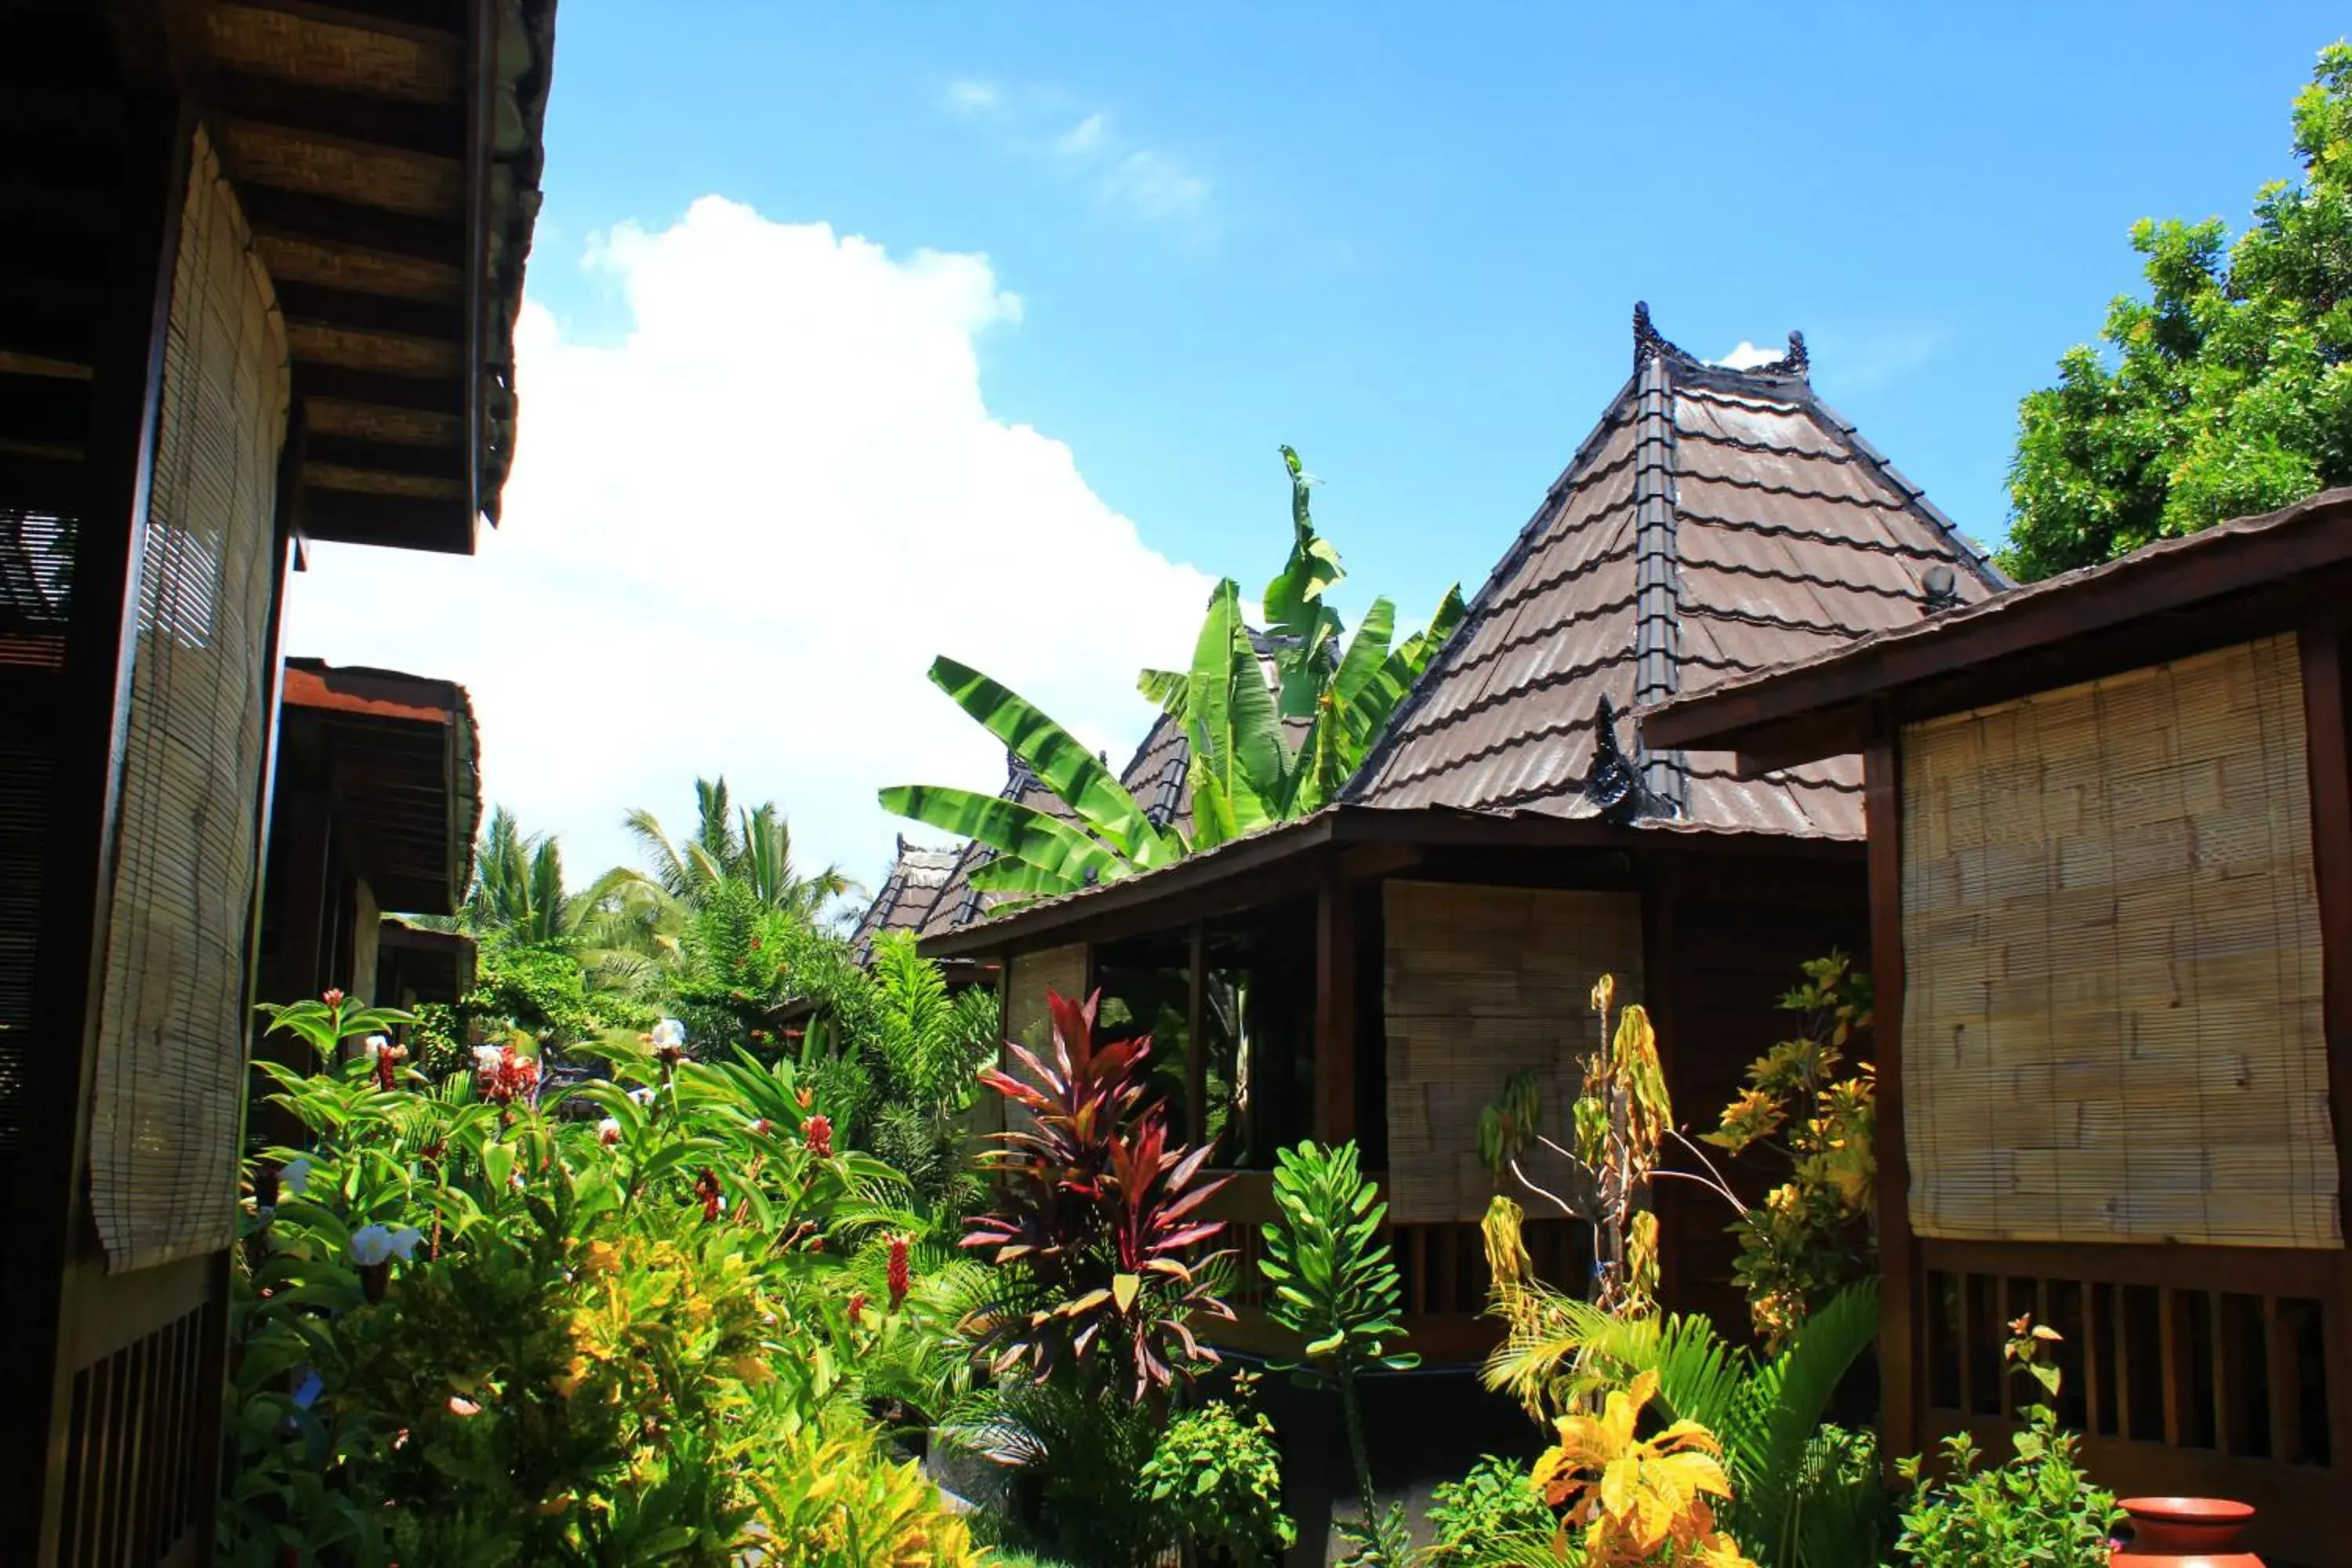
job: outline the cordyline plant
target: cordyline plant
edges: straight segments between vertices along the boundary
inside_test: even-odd
[[[1048,991],[1054,1045],[1049,1061],[1009,1041],[1022,1073],[985,1070],[980,1080],[1006,1100],[1012,1124],[983,1159],[996,1184],[995,1208],[974,1218],[961,1245],[988,1251],[997,1265],[1014,1270],[1019,1287],[975,1314],[969,1326],[995,1370],[1043,1380],[1063,1366],[1093,1367],[1100,1357],[1123,1367],[1136,1398],[1157,1394],[1219,1359],[1189,1327],[1195,1317],[1232,1320],[1232,1310],[1214,1293],[1203,1268],[1226,1254],[1200,1258],[1197,1249],[1223,1229],[1223,1222],[1200,1218],[1201,1208],[1224,1184],[1199,1179],[1209,1150],[1184,1151],[1169,1142],[1163,1105],[1147,1101],[1149,1036],[1098,1047],[1092,1038],[1099,993],[1082,1005]]]

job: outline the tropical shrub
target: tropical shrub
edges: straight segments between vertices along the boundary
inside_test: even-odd
[[[1878,1273],[1873,1223],[1875,1195],[1875,1106],[1874,1068],[1863,1061],[1847,1068],[1847,1055],[1873,1026],[1871,983],[1841,952],[1803,964],[1804,983],[1782,997],[1781,1007],[1803,1015],[1804,1028],[1750,1066],[1746,1089],[1722,1113],[1719,1129],[1702,1139],[1738,1156],[1768,1150],[1788,1164],[1788,1176],[1733,1224],[1740,1252],[1732,1275],[1747,1294],[1756,1331],[1768,1348],[1776,1348],[1810,1313],[1840,1290]]]
[[[1400,1279],[1387,1243],[1378,1237],[1387,1209],[1360,1169],[1357,1147],[1351,1141],[1330,1148],[1309,1142],[1279,1151],[1272,1187],[1276,1216],[1262,1227],[1265,1248],[1259,1266],[1271,1289],[1266,1308],[1269,1318],[1305,1341],[1300,1359],[1286,1365],[1307,1383],[1335,1387],[1340,1398],[1360,1508],[1364,1563],[1402,1563],[1407,1544],[1403,1510],[1394,1506],[1383,1515],[1377,1507],[1359,1404],[1358,1379],[1373,1369],[1406,1370],[1417,1363],[1417,1355],[1387,1348],[1402,1337]]]
[[[833,1142],[828,1121],[782,1065],[695,1063],[676,1047],[614,1057],[612,1079],[546,1093],[532,1058],[491,1047],[473,1070],[435,1086],[384,1037],[404,1017],[331,997],[268,1010],[273,1025],[310,1043],[320,1070],[258,1064],[310,1142],[268,1151],[252,1165],[232,1321],[234,1485],[221,1521],[221,1561],[233,1563],[733,1563],[752,1545],[796,1542],[801,1561],[851,1565],[968,1561],[964,1531],[928,1485],[878,1450],[863,1410],[862,1333],[843,1268],[851,1239],[906,1222],[873,1198],[891,1173]],[[567,1094],[603,1118],[553,1115]]]
[[[1847,1372],[1875,1341],[1878,1297],[1874,1281],[1850,1288],[1825,1305],[1767,1357],[1727,1344],[1704,1316],[1615,1313],[1554,1290],[1525,1273],[1523,1250],[1514,1258],[1515,1224],[1490,1212],[1488,1257],[1503,1265],[1496,1274],[1496,1310],[1508,1323],[1506,1341],[1488,1360],[1484,1381],[1547,1416],[1589,1413],[1645,1373],[1654,1374],[1654,1397],[1670,1419],[1696,1422],[1717,1441],[1732,1489],[1713,1510],[1746,1553],[1770,1568],[1834,1568],[1874,1558],[1882,1543],[1886,1512],[1874,1463],[1855,1450],[1864,1442],[1822,1426],[1823,1415]]]
[[[996,1192],[993,1206],[972,1219],[962,1245],[987,1251],[1006,1276],[1006,1298],[978,1315],[973,1325],[994,1370],[1045,1379],[1073,1363],[1082,1381],[1114,1380],[1136,1401],[1162,1392],[1219,1359],[1191,1331],[1195,1318],[1233,1318],[1193,1254],[1223,1227],[1198,1213],[1223,1183],[1198,1179],[1208,1152],[1171,1145],[1163,1106],[1147,1100],[1149,1036],[1097,1047],[1092,1038],[1099,994],[1082,1004],[1048,992],[1053,1037],[1051,1061],[1009,1042],[1023,1073],[988,1069],[980,1080],[1005,1099],[1010,1124],[984,1158]]]
[[[1281,1509],[1281,1476],[1271,1421],[1247,1408],[1251,1379],[1239,1375],[1234,1399],[1217,1399],[1176,1415],[1163,1433],[1140,1479],[1161,1527],[1173,1532],[1198,1560],[1223,1558],[1236,1568],[1255,1568],[1276,1562],[1296,1539],[1296,1529]]]
[[[1898,1552],[1917,1568],[1973,1568],[1976,1564],[2028,1563],[2057,1568],[2105,1568],[2111,1552],[2111,1534],[2124,1518],[2112,1494],[2091,1484],[2077,1460],[2078,1437],[2061,1429],[2052,1405],[2044,1402],[2025,1409],[2026,1428],[2013,1435],[2011,1458],[1995,1468],[1979,1468],[1980,1453],[1965,1431],[1944,1443],[1945,1478],[1926,1482],[1918,1457],[1901,1461],[1901,1475],[1917,1489],[1902,1512]],[[2012,1322],[2003,1355],[2013,1372],[2033,1378],[2047,1400],[2055,1401],[2060,1384],[2059,1368],[2040,1359],[2043,1346],[2059,1341],[2056,1331],[2023,1317]]]
[[[1657,1373],[1645,1370],[1635,1374],[1629,1387],[1610,1392],[1599,1415],[1570,1412],[1556,1418],[1557,1443],[1538,1460],[1533,1479],[1547,1505],[1560,1512],[1559,1541],[1562,1556],[1571,1541],[1586,1568],[1754,1568],[1727,1535],[1717,1529],[1714,1502],[1729,1500],[1731,1489],[1715,1436],[1697,1422],[1677,1418],[1653,1437],[1637,1436],[1637,1423],[1658,1386]]]
[[[1549,1561],[1558,1521],[1525,1463],[1488,1456],[1481,1458],[1461,1480],[1436,1486],[1427,1517],[1434,1537],[1425,1561],[1433,1568],[1447,1568],[1499,1560]]]
[[[1615,978],[1603,973],[1591,990],[1591,1003],[1599,1023],[1600,1047],[1586,1059],[1580,1096],[1570,1110],[1570,1145],[1544,1135],[1536,1074],[1522,1071],[1507,1079],[1496,1100],[1482,1110],[1477,1136],[1481,1157],[1498,1176],[1507,1170],[1527,1190],[1592,1229],[1594,1257],[1591,1298],[1606,1310],[1648,1311],[1655,1295],[1658,1265],[1656,1216],[1647,1205],[1651,1180],[1659,1173],[1662,1145],[1675,1122],[1654,1031],[1644,1007],[1628,1005],[1611,1026]],[[1538,1147],[1566,1163],[1568,1181],[1549,1187],[1529,1177],[1521,1162]]]

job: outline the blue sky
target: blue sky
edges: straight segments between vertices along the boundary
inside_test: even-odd
[[[1107,747],[1143,726],[1127,694],[1136,637],[1160,647],[1197,607],[1195,569],[1261,586],[1285,547],[1277,442],[1295,443],[1324,483],[1317,507],[1359,590],[1391,593],[1415,624],[1448,581],[1474,589],[1628,371],[1630,307],[1643,298],[1666,335],[1706,358],[1804,330],[1819,390],[1972,534],[1998,542],[2016,403],[2137,279],[2126,231],[2142,215],[2243,218],[2257,184],[2291,173],[2286,102],[2345,16],[2316,5],[1809,7],[792,5],[563,0],[530,298],[568,356],[525,349],[519,468],[507,526],[465,574],[328,555],[296,600],[296,645],[467,679],[484,710],[489,790],[565,836],[582,874],[614,858],[619,809],[642,801],[683,816],[687,778],[724,768],[751,794],[779,796],[819,852],[871,877],[890,847],[866,767],[934,765],[988,788],[1001,764],[920,678],[929,646],[842,668],[856,702],[810,710],[832,648],[884,638],[896,574],[823,550],[862,526],[898,542],[914,574],[994,554],[1034,568],[982,581],[971,628],[935,609],[924,629],[1018,663],[1020,626],[1066,621],[1031,684]],[[804,500],[756,448],[841,374],[790,324],[751,334],[725,374],[667,395],[732,412],[706,421],[621,405],[645,371],[615,358],[666,308],[681,335],[729,336],[724,289],[803,289],[819,329],[855,310],[784,260],[677,272],[667,308],[641,263],[713,195],[791,234],[869,240],[906,298],[961,289],[914,402],[958,406],[1016,447],[1074,521],[1029,531],[1019,485],[964,504],[1002,464],[870,508],[832,486]],[[545,647],[476,637],[491,593],[530,592],[540,618],[574,635],[611,617],[614,563],[649,574],[641,604],[678,626],[755,597],[803,639],[709,640],[608,715],[622,728],[678,689],[753,664],[781,741],[751,738],[769,720],[655,723],[643,775],[551,753],[524,712],[551,701]],[[833,435],[866,474],[931,465],[942,424]],[[348,629],[339,611],[362,593],[404,581],[438,604],[387,643]],[[573,549],[620,496],[643,532],[604,557]],[[886,358],[898,329],[833,345],[857,366]],[[1079,552],[1106,527],[1098,566],[1047,559],[1046,538]],[[932,752],[852,737],[933,726]],[[761,417],[761,387],[799,374],[812,383]],[[730,531],[697,533],[705,511],[741,512]],[[922,250],[961,259],[942,282]]]

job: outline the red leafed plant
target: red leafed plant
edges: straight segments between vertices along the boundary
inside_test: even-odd
[[[1192,1331],[1190,1319],[1234,1317],[1204,1277],[1199,1247],[1223,1230],[1223,1222],[1200,1218],[1200,1209],[1224,1183],[1199,1179],[1208,1151],[1171,1146],[1162,1104],[1146,1101],[1149,1037],[1097,1047],[1092,1037],[1099,993],[1083,1005],[1048,991],[1054,1041],[1050,1062],[1009,1041],[1020,1075],[989,1069],[980,1079],[1013,1108],[1013,1124],[985,1158],[995,1179],[995,1208],[972,1219],[963,1247],[992,1249],[994,1262],[1014,1271],[1021,1287],[974,1317],[971,1326],[999,1373],[1024,1366],[1040,1380],[1068,1361],[1088,1365],[1105,1354],[1130,1371],[1136,1397],[1161,1389],[1218,1358]]]

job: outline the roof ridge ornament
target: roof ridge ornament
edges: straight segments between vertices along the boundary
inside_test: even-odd
[[[1694,356],[1664,338],[1654,327],[1646,301],[1637,301],[1633,310],[1633,329],[1634,345],[1633,368],[1636,375],[1650,360],[1658,359],[1692,365],[1699,363]]]
[[[1618,826],[1628,826],[1644,818],[1675,819],[1682,814],[1675,803],[1656,794],[1643,782],[1642,767],[1621,748],[1617,738],[1617,712],[1606,693],[1599,696],[1596,713],[1594,755],[1580,796],[1579,816],[1589,815]]]
[[[1791,330],[1788,335],[1788,351],[1782,359],[1756,367],[1754,374],[1793,376],[1809,380],[1810,362],[1809,353],[1801,331]]]

